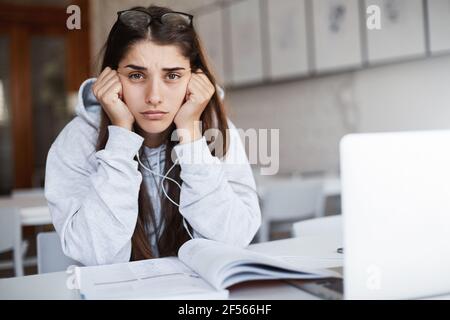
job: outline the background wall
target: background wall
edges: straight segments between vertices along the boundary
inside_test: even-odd
[[[297,171],[303,172],[316,171],[337,171],[339,166],[338,141],[346,133],[450,128],[450,56],[438,57],[379,67],[354,72],[250,89],[228,92],[228,98],[232,113],[232,118],[241,128],[280,128],[280,173],[286,173]]]

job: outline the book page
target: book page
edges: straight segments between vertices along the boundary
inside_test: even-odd
[[[253,279],[300,278],[305,279],[309,278],[330,277],[337,276],[332,271],[319,269],[313,269],[297,266],[288,262],[248,250],[206,239],[192,239],[185,243],[179,250],[179,258],[183,262],[217,289],[227,287],[235,283]]]
[[[193,299],[204,298],[202,299],[226,298],[227,294],[223,292],[219,292],[213,288],[197,274],[178,259],[174,257],[153,259],[118,264],[88,267],[78,267],[75,272],[80,288],[80,292],[83,299],[174,299],[190,297]]]

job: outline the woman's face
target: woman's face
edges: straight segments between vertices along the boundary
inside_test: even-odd
[[[133,115],[140,128],[147,133],[155,134],[164,132],[172,123],[177,112],[185,100],[187,87],[191,76],[190,65],[189,59],[181,55],[178,47],[171,45],[158,45],[150,41],[140,41],[131,47],[119,64],[118,70],[123,89],[123,100]]]

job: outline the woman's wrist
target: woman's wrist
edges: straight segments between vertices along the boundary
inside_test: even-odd
[[[183,144],[189,143],[199,139],[202,137],[201,126],[201,122],[199,121],[195,121],[190,124],[183,125],[177,126],[177,134],[180,142],[178,143]]]
[[[112,122],[112,125],[120,127],[126,129],[130,131],[133,131],[133,123],[121,122]]]

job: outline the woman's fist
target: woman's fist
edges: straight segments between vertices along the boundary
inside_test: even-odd
[[[92,88],[94,94],[111,121],[112,124],[126,129],[131,130],[135,120],[134,117],[128,108],[122,100],[123,95],[121,82],[117,71],[110,68],[106,67],[101,73],[94,84]]]

